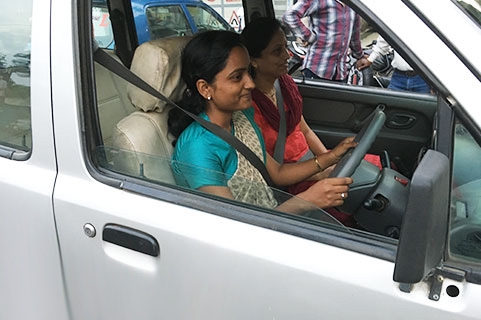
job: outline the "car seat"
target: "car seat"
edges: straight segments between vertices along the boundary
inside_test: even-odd
[[[95,65],[95,76],[98,112],[100,123],[103,142],[105,146],[111,146],[112,133],[113,129],[118,122],[135,110],[132,105],[127,95],[126,88],[127,84],[126,81],[117,76],[111,71],[96,62]],[[114,59],[119,60],[114,54],[111,55]],[[107,49],[106,52],[110,53]]]
[[[128,83],[127,94],[136,110],[118,122],[112,132],[112,144],[115,149],[115,155],[112,159],[113,163],[113,168],[125,174],[157,181],[174,184],[175,182],[170,165],[170,161],[173,150],[172,142],[173,137],[168,134],[168,127],[167,123],[169,111],[172,107],[133,85]],[[161,93],[172,100],[179,101],[186,86],[181,79],[181,53],[184,47],[191,37],[173,37],[175,38],[158,39],[144,43],[136,49],[131,66],[131,71]]]

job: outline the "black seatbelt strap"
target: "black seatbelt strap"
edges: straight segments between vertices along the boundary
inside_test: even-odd
[[[148,84],[115,59],[101,49],[99,48],[94,48],[94,60],[112,72],[116,74],[128,82],[170,105],[175,107],[181,110],[205,128],[218,136],[228,143],[243,155],[261,174],[266,182],[270,186],[275,186],[269,174],[265,165],[258,156],[241,141],[231,134],[217,125],[202,118],[182,108]]]
[[[286,137],[286,120],[284,106],[283,98],[281,90],[278,79],[276,79],[274,85],[276,92],[277,107],[280,117],[278,135],[273,155],[274,159],[281,164],[285,163],[284,162],[284,157]]]

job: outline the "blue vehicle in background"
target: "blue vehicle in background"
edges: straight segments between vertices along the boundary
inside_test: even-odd
[[[211,7],[200,0],[159,0],[155,1],[147,0],[132,0],[131,3],[134,21],[139,45],[147,41],[162,38],[177,36],[185,36],[192,35],[198,32],[208,30],[234,30],[225,19]],[[94,30],[94,35],[100,47],[114,49],[114,38],[108,9],[104,0],[95,1],[92,10],[92,19]]]

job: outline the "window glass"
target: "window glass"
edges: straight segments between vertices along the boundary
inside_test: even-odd
[[[450,247],[450,252],[453,257],[461,258],[467,260],[481,262],[481,147],[473,138],[469,131],[461,124],[457,124],[455,129],[452,184],[451,201]]]
[[[98,146],[96,150],[96,158],[100,160],[100,163],[103,167],[118,173],[137,178],[159,183],[164,183],[172,185],[176,185],[183,188],[188,188],[182,186],[181,179],[174,174],[173,166],[181,166],[184,174],[207,176],[213,179],[221,179],[228,180],[226,173],[218,172],[198,167],[186,163],[174,162],[168,157],[157,156],[113,147]],[[272,200],[258,206],[267,209],[272,209],[276,211],[289,214],[316,223],[327,223],[348,232],[352,232],[328,213],[312,204],[276,188],[272,188],[262,184],[248,180],[243,181],[238,179],[237,182],[239,182],[247,188],[254,188]],[[241,202],[249,204],[247,201],[239,200]]]
[[[208,11],[204,8],[197,6],[187,6],[188,9],[193,18],[197,28],[198,32],[208,30],[227,30],[228,28],[227,24],[215,16],[212,12]]]
[[[147,8],[146,12],[150,34],[151,39],[179,36],[191,35],[193,34],[186,17],[180,6],[158,6],[156,7],[151,7]]]
[[[2,3],[2,9],[0,12],[0,144],[9,148],[25,151],[30,151],[32,146],[31,137],[30,102],[30,47],[32,4],[32,0],[19,0],[17,1],[6,1]]]
[[[94,4],[92,11],[92,21],[94,32],[94,37],[98,44],[100,48],[106,48],[113,49],[114,45],[114,39],[113,32],[109,16],[108,10],[106,6],[99,6]]]
[[[481,27],[481,0],[457,0],[458,4],[463,8],[466,14],[473,18],[476,23]]]

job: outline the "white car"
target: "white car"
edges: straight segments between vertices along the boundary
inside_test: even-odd
[[[90,0],[4,0],[0,6],[0,225],[0,319],[210,319],[481,319],[481,101],[481,25],[479,0],[359,0],[345,1],[385,38],[433,88],[430,95],[330,82],[296,79],[304,100],[304,118],[330,148],[343,138],[357,134],[364,126],[363,148],[356,148],[340,167],[355,179],[346,205],[361,227],[346,228],[315,207],[304,215],[296,215],[228,200],[178,186],[172,177],[169,138],[164,129],[168,108],[113,73],[95,61],[101,51],[129,68],[166,95],[174,98],[182,89],[178,79],[178,58],[187,38],[169,40],[178,47],[166,46],[166,42],[138,46],[133,21],[135,10],[127,1],[108,0],[116,50],[97,49],[92,40],[92,4]],[[244,0],[245,18],[275,13],[270,1]],[[381,171],[373,171],[360,160],[365,152],[382,155],[385,165]],[[171,56],[164,65],[156,64],[160,53]],[[378,128],[365,127],[374,112]],[[147,56],[135,53],[136,48],[153,54]],[[170,89],[165,86],[167,80],[177,85]]]

